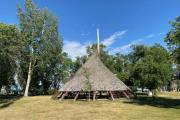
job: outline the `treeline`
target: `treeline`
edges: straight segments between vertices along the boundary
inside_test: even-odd
[[[152,46],[148,46],[140,45],[132,46],[132,51],[128,54],[127,55],[121,54],[109,55],[107,51],[104,50],[106,49],[101,49],[101,59],[106,66],[121,80],[127,85],[130,86],[135,86],[143,88],[147,88],[151,90],[157,89],[159,87],[168,85],[172,77],[173,73],[172,64],[173,64],[172,59],[170,53],[165,48],[158,44],[156,44]],[[81,66],[87,58],[88,57],[84,56],[82,57],[78,57],[78,58],[75,63],[78,65],[76,66]],[[91,47],[91,49],[96,49],[96,47]],[[96,46],[95,44],[92,46]],[[105,48],[102,44],[103,48]],[[90,55],[89,53],[88,56]]]
[[[96,49],[96,44],[87,47],[87,55],[81,57],[77,57],[76,61],[72,61],[65,52],[62,51],[63,44],[63,40],[58,31],[58,20],[56,16],[51,13],[46,9],[41,9],[36,6],[31,0],[25,0],[24,6],[18,6],[17,10],[19,21],[19,26],[11,25],[0,23],[0,90],[5,89],[7,93],[18,92],[25,96],[32,95],[39,95],[52,94],[54,90],[59,89],[68,79],[71,76],[78,70],[87,59]],[[180,16],[176,20],[171,22],[172,28],[165,38],[165,41],[169,47],[168,50],[158,44],[149,47],[149,46],[140,45],[132,46],[132,50],[129,54],[125,55],[121,54],[109,55],[107,51],[105,50],[105,46],[101,45],[100,47],[101,51],[101,58],[105,65],[115,74],[123,81],[130,86],[138,86],[143,88],[146,87],[150,89],[156,89],[161,86],[167,85],[172,78],[179,79],[180,59]]]

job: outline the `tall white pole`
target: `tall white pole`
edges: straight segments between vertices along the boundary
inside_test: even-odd
[[[97,50],[99,55],[100,55],[100,51],[99,40],[99,29],[97,27]]]

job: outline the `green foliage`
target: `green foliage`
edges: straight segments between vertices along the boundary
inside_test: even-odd
[[[72,76],[83,64],[87,61],[87,56],[86,55],[79,57],[79,55],[73,63],[72,61],[72,67],[71,65],[72,71],[71,72]]]
[[[134,46],[133,51],[131,54],[132,62],[132,66],[131,77],[133,80],[135,85],[141,86],[143,89],[143,87],[147,87],[150,89],[155,89],[162,85],[167,85],[169,81],[171,78],[172,72],[171,67],[170,56],[168,52],[161,46],[159,45],[155,45],[151,47],[148,47],[140,45],[141,46]]]
[[[22,76],[25,80],[27,76],[28,66],[30,61],[32,64],[31,68],[33,72],[32,73],[32,78],[30,86],[30,92],[34,94],[47,94],[49,89],[52,87],[53,88],[58,89],[60,83],[65,81],[69,75],[68,73],[70,63],[68,62],[70,61],[66,54],[62,52],[62,39],[59,34],[58,31],[58,21],[56,16],[55,16],[46,9],[40,9],[30,0],[25,0],[25,6],[24,10],[23,8],[19,6],[18,9],[18,14],[20,21],[20,27],[21,33],[24,38],[26,43],[25,46],[24,52],[24,56],[22,56],[21,69],[22,67]]]
[[[168,33],[165,39],[165,43],[166,41],[169,46],[171,50],[176,50],[174,49],[180,48],[180,16],[175,19],[177,20],[171,21],[171,25],[172,27],[170,31]]]
[[[14,76],[16,71],[17,74],[17,70],[16,70],[18,62],[17,64],[17,60],[18,61],[21,54],[21,50],[23,47],[23,42],[21,38],[20,33],[16,26],[14,25],[9,25],[1,23],[0,24],[0,91],[2,86],[6,86],[8,92],[10,88],[10,86],[15,85]]]
[[[176,78],[174,79],[180,79],[180,16],[179,16],[175,19],[177,20],[171,21],[171,29],[168,33],[165,39],[165,41],[169,47],[169,48],[171,52],[172,57],[174,61],[175,66],[176,64],[176,69],[175,74]]]
[[[87,52],[88,56],[90,56],[95,52],[97,52],[97,44],[94,44],[87,46]],[[105,46],[102,44],[100,44],[100,55],[102,56],[108,52],[106,51],[105,50],[106,46]]]

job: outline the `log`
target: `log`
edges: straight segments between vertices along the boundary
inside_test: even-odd
[[[128,91],[133,95],[133,97],[137,98],[137,95],[131,90]]]
[[[113,95],[111,91],[109,91],[110,95],[113,101],[114,100],[115,100]]]
[[[62,101],[63,100],[66,95],[67,97],[68,92],[67,91],[61,96],[60,101]]]
[[[58,96],[57,94],[57,98],[60,98],[62,96],[63,92],[60,92]]]
[[[76,96],[74,97],[74,101],[76,101],[80,93],[81,92],[77,92]]]
[[[122,92],[126,97],[127,99],[131,98],[126,94],[126,91],[122,91]]]

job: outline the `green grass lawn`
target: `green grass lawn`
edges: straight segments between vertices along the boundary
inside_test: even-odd
[[[180,120],[180,93],[162,93],[154,100],[151,98],[141,96],[137,99],[128,101],[129,100],[123,99],[113,101],[107,100],[99,100],[94,102],[80,101],[73,102],[72,100],[56,101],[52,100],[50,96],[43,96],[27,97],[23,98],[19,97],[6,99],[4,98],[0,100],[0,119],[3,120]]]

